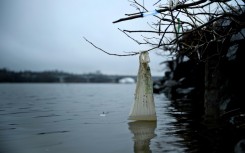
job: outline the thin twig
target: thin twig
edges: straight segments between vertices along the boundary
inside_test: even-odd
[[[84,37],[83,38],[94,47],[99,50],[109,55],[118,56],[134,56],[139,54],[139,52],[135,52],[126,54],[120,54],[110,53],[93,44],[92,42],[88,40]]]

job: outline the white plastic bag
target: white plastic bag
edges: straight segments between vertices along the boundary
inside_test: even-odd
[[[150,68],[148,64],[150,61],[149,55],[148,52],[141,52],[139,58],[140,63],[139,68],[137,79],[137,83],[135,93],[135,100],[132,106],[129,116],[128,120],[156,120],[156,116],[155,105],[153,95],[153,84],[151,75]]]

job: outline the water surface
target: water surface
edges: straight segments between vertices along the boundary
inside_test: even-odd
[[[41,153],[45,152],[74,153],[122,153],[145,152],[152,152],[156,153],[164,152],[169,153],[186,152],[187,148],[183,138],[176,133],[186,128],[185,125],[176,125],[177,121],[170,113],[177,113],[164,95],[154,95],[156,105],[157,117],[157,122],[134,122],[127,120],[130,109],[134,99],[135,84],[0,84],[0,153]]]

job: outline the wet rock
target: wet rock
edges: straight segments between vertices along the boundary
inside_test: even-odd
[[[239,141],[235,146],[234,153],[245,153],[245,139],[243,139]]]

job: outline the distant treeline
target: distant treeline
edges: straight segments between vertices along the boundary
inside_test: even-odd
[[[35,83],[56,83],[60,82],[75,83],[118,83],[120,79],[127,77],[130,77],[136,80],[136,76],[132,76],[112,75],[106,75],[99,72],[84,74],[73,74],[60,71],[45,71],[41,72],[23,71],[17,72],[9,70],[5,68],[1,68],[3,69],[0,69],[0,83],[28,83],[26,82]],[[160,77],[154,77],[154,79],[158,79]]]

